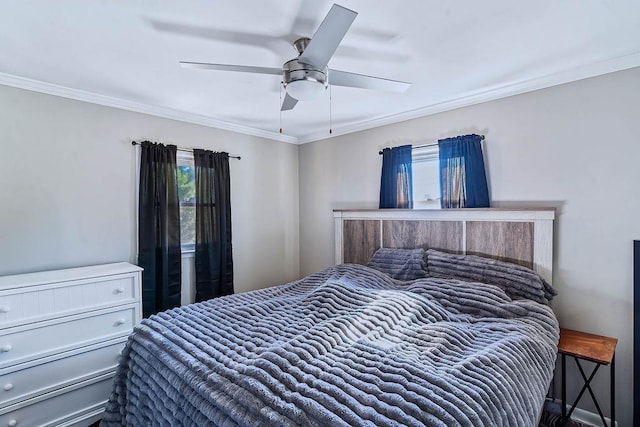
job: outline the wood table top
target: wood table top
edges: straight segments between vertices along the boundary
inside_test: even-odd
[[[610,364],[613,358],[618,340],[617,338],[596,335],[568,329],[560,328],[560,339],[558,345],[558,351],[565,354],[598,363],[607,365]]]

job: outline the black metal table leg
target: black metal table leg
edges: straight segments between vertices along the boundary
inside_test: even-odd
[[[597,399],[591,387],[591,383],[601,364],[597,363],[594,368],[589,378],[587,378],[581,365],[579,359],[574,358],[579,369],[579,371],[583,379],[584,384],[575,402],[574,402],[568,415],[569,418],[577,405],[581,398],[585,390],[589,392],[593,402],[600,417],[604,427],[608,427],[605,418],[605,417]]]
[[[610,376],[611,398],[611,409],[610,407],[611,415],[611,427],[615,427],[615,351],[611,360],[610,369]]]
[[[584,383],[575,400],[567,413],[566,408],[566,363],[563,357],[562,363],[563,367],[562,402],[562,418],[565,423],[570,418],[586,390],[588,391],[604,426],[607,427],[607,423],[605,417],[601,408],[591,387],[591,383],[601,364],[597,363],[589,376],[587,377],[580,363],[579,359],[574,357],[578,368]],[[609,426],[615,427],[615,353],[610,364],[610,380],[611,416]]]
[[[594,404],[602,421],[604,426],[606,427],[606,423],[604,415],[594,394],[590,386],[591,382],[598,370],[601,365],[596,363],[596,365],[588,378],[587,378],[578,359],[574,358],[580,373],[583,379],[584,383],[575,400],[572,404],[569,411],[566,416],[567,419],[570,419],[575,409],[582,398],[585,391],[588,391],[592,398]]]

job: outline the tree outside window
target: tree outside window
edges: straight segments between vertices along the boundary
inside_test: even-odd
[[[182,251],[190,251],[195,249],[195,214],[196,210],[195,195],[195,169],[192,156],[179,156],[177,170],[178,192],[180,211],[181,241]]]

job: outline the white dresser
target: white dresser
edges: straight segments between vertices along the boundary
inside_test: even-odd
[[[85,426],[99,419],[111,389],[112,380],[119,355],[132,328],[141,321],[141,268],[126,262],[0,277],[0,427],[61,426]]]

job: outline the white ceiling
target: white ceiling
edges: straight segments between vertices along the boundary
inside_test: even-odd
[[[179,60],[276,67],[297,55],[290,43],[299,36],[312,36],[333,2],[322,0],[129,0],[3,0],[0,18],[0,83],[295,143],[329,137],[329,93],[319,99],[299,103],[293,111],[282,113],[283,135],[278,134],[280,92],[278,76],[187,69],[179,67]],[[401,1],[337,0],[339,4],[360,13],[329,64],[329,68],[412,82],[410,89],[402,94],[341,87],[332,88],[332,114],[334,135],[347,133],[640,65],[640,0],[540,0],[534,1],[494,0],[405,0]]]

